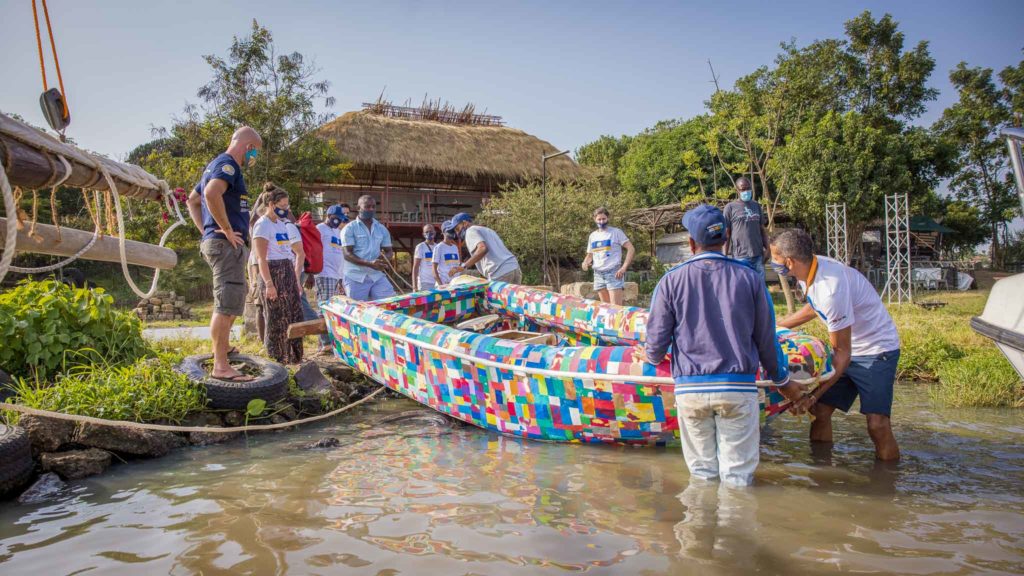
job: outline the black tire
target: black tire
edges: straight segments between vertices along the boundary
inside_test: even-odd
[[[261,373],[253,380],[245,382],[230,382],[211,378],[203,366],[204,362],[211,360],[212,354],[188,356],[175,368],[191,380],[204,386],[209,400],[208,406],[213,409],[244,410],[252,399],[263,399],[269,404],[286,397],[288,386],[289,372],[280,364],[258,357],[240,354],[230,354],[231,362],[241,362],[259,369]]]
[[[31,444],[27,433],[23,428],[7,426],[0,423],[0,497],[5,497],[26,485],[32,476],[34,465],[31,453]]]

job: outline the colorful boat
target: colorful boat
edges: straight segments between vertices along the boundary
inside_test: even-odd
[[[642,361],[639,347],[643,344],[647,319],[646,309],[611,305],[528,287],[463,277],[449,288],[420,292],[369,302],[358,302],[339,295],[322,307],[338,358],[374,380],[425,405],[463,421],[499,433],[537,440],[662,445],[679,439],[669,362],[654,366]],[[804,334],[782,330],[778,335],[795,376],[811,383],[831,372],[829,347]],[[769,418],[784,409],[781,396],[762,382],[762,417]]]

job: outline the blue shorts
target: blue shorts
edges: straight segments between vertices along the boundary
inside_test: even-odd
[[[394,289],[390,282],[385,276],[382,275],[375,280],[368,277],[362,282],[357,282],[347,277],[343,278],[343,284],[345,292],[348,297],[358,301],[370,301],[385,298],[395,295]]]
[[[622,290],[625,284],[624,279],[618,279],[615,275],[617,269],[606,272],[594,271],[594,280],[593,287],[596,292],[604,289],[613,290]]]
[[[891,415],[894,388],[900,351],[899,349],[877,355],[861,356],[852,356],[850,365],[838,381],[822,395],[819,402],[847,412],[856,398],[860,396],[860,413],[865,414],[877,414],[887,416]]]

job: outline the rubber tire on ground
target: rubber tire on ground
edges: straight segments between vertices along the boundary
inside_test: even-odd
[[[13,427],[0,424],[0,497],[5,497],[26,485],[32,476],[34,468],[29,437],[25,429],[18,427]]]
[[[289,375],[285,367],[275,362],[254,356],[239,354],[232,354],[228,357],[233,363],[241,362],[259,369],[261,373],[253,380],[245,382],[232,382],[211,378],[202,365],[213,357],[209,354],[185,357],[176,369],[194,382],[201,384],[206,388],[209,409],[244,410],[252,399],[262,399],[269,404],[286,397]]]

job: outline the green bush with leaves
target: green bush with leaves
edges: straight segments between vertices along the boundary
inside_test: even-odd
[[[23,281],[12,290],[0,294],[0,367],[12,375],[42,381],[51,380],[56,373],[72,366],[91,363],[118,365],[129,363],[150,352],[142,335],[140,321],[132,314],[115,310],[112,297],[100,289],[78,289],[52,280],[42,281]]]
[[[54,384],[21,380],[14,388],[17,403],[29,407],[69,414],[138,422],[167,421],[179,423],[190,413],[204,410],[206,406],[205,388],[173,369],[174,365],[181,358],[170,354],[161,354],[155,358],[141,359],[130,365],[114,366],[103,364],[83,364],[71,369]]]

